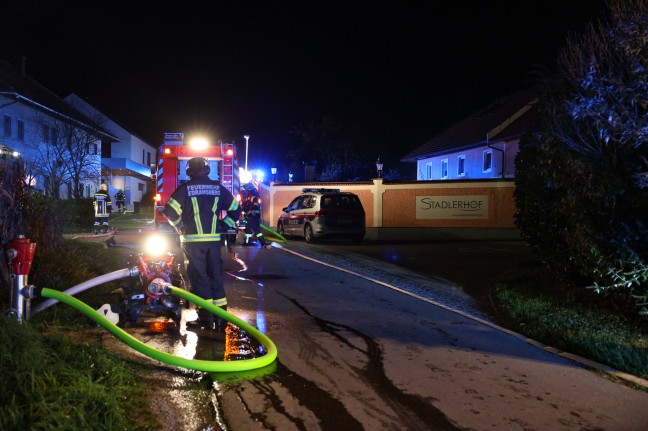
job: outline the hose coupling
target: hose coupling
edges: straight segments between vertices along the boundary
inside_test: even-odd
[[[38,288],[33,285],[29,285],[22,288],[21,291],[22,296],[23,296],[28,299],[36,298],[41,296],[42,288]]]
[[[170,291],[171,284],[164,280],[160,278],[156,278],[151,281],[147,287],[148,292],[151,296],[156,297],[162,295],[166,295],[170,294],[171,290]]]

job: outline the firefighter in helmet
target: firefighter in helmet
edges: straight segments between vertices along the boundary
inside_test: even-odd
[[[110,197],[108,193],[108,189],[106,184],[102,183],[98,191],[95,193],[94,198],[95,219],[93,232],[97,234],[100,230],[106,233],[109,229],[109,213],[112,212],[112,207]]]
[[[209,178],[210,168],[207,160],[201,157],[196,157],[189,160],[186,171],[191,180],[181,184],[172,194],[163,211],[164,215],[179,234],[185,258],[186,271],[193,293],[219,307],[227,310],[227,300],[224,288],[221,254],[221,233],[218,228],[219,224],[225,224],[228,229],[234,227],[241,211],[237,201],[227,189],[218,182]],[[199,307],[197,322],[188,322],[189,327],[222,330],[226,323],[207,310]]]
[[[248,198],[250,203],[246,208],[245,219],[246,217],[245,234],[245,246],[251,246],[255,239],[260,243],[263,248],[269,248],[266,242],[260,227],[261,212],[261,208],[258,196],[253,195]]]
[[[117,193],[115,195],[116,204],[118,209],[119,214],[120,213],[124,210],[125,210],[125,194],[123,190],[124,189],[119,189]]]

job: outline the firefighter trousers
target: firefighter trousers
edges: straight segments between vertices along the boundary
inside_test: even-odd
[[[210,301],[215,305],[223,307],[227,305],[227,301],[223,281],[222,263],[221,254],[221,241],[210,241],[208,242],[186,242],[182,244],[185,260],[186,273],[189,280],[190,290],[196,295],[202,298]]]

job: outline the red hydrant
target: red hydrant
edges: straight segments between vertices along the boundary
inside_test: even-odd
[[[32,243],[23,235],[18,235],[18,237],[10,242],[5,247],[5,254],[8,264],[12,283],[11,290],[11,308],[5,311],[5,315],[15,317],[18,321],[28,318],[30,301],[23,293],[23,289],[27,284],[28,277],[35,251],[36,243]]]

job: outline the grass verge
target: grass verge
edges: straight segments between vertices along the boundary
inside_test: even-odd
[[[148,414],[145,388],[137,382],[134,365],[125,362],[108,351],[91,342],[75,340],[67,335],[52,333],[44,336],[31,325],[2,317],[0,324],[0,343],[12,349],[1,349],[0,358],[0,430],[124,430],[143,431],[159,429],[160,424],[154,416]]]
[[[102,346],[92,330],[91,320],[68,307],[54,306],[21,323],[1,316],[0,325],[0,356],[0,430],[117,430],[144,431],[161,429],[161,424],[149,407],[148,389],[138,378],[139,365],[124,360]],[[39,249],[38,258],[34,260],[29,281],[37,286],[63,290],[104,273],[123,267],[123,258],[119,251],[105,247],[101,244],[66,240],[58,250]],[[106,298],[117,286],[111,282],[76,296],[95,308],[106,302]],[[3,291],[0,301],[3,310],[8,307],[9,292]]]
[[[613,311],[596,306],[594,302],[583,300],[587,293],[577,294],[571,293],[550,277],[539,263],[529,263],[523,267],[519,267],[501,276],[491,296],[504,326],[540,342],[557,348],[607,365],[624,372],[643,378],[648,380],[648,326],[645,322],[628,320],[622,315]]]

